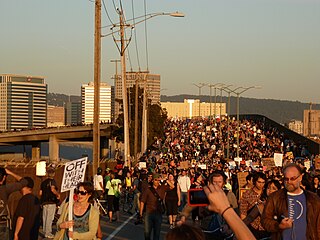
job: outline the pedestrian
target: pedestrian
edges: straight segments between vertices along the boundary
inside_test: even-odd
[[[180,187],[181,191],[181,196],[180,213],[186,204],[187,202],[187,195],[189,188],[190,190],[191,182],[189,176],[188,177],[186,169],[183,169],[181,174],[178,178],[178,183]]]
[[[72,238],[77,239],[91,240],[96,239],[97,232],[99,223],[99,211],[90,203],[90,199],[92,196],[94,188],[91,182],[82,182],[77,185],[75,192],[77,195],[77,199],[74,203],[73,208],[73,220],[69,221],[68,218],[68,211],[69,204],[67,203],[64,207],[61,215],[57,223],[58,232],[56,233],[55,240],[60,240]],[[74,227],[72,231],[68,231],[70,227]]]
[[[46,238],[53,238],[54,236],[52,232],[52,225],[56,211],[57,204],[58,204],[60,200],[60,196],[56,182],[54,179],[55,173],[54,169],[50,168],[47,171],[47,179],[45,180],[41,183],[39,195],[40,195],[40,199],[42,207],[42,215],[43,231]]]
[[[272,233],[272,239],[277,239],[290,240],[295,239],[320,240],[320,199],[316,194],[301,188],[302,174],[302,170],[300,166],[294,163],[290,163],[283,168],[284,180],[284,188],[270,195],[267,200],[262,216],[262,224],[266,230]]]
[[[171,172],[168,176],[168,182],[172,182],[170,183],[175,187],[166,192],[165,200],[167,213],[169,221],[170,226],[170,230],[171,229],[175,227],[176,218],[178,213],[178,206],[180,206],[180,197],[181,197],[180,193],[180,189],[179,185],[175,179],[172,173]]]
[[[0,239],[7,240],[10,238],[11,228],[10,229],[11,224],[11,220],[10,213],[8,205],[8,199],[11,194],[11,193],[16,192],[23,188],[23,187],[27,185],[27,180],[7,169],[0,167]],[[6,180],[8,176],[11,176],[15,178],[17,182],[6,184]]]
[[[116,197],[119,198],[120,196],[121,184],[121,180],[117,177],[116,179],[114,173],[111,173],[110,176],[110,181],[109,181],[106,183],[107,195],[108,213],[109,217],[109,222],[115,221],[119,219],[119,199],[115,199]],[[118,219],[113,219],[113,211],[115,211],[117,218]]]
[[[160,240],[160,235],[162,220],[162,215],[164,210],[163,201],[166,191],[174,187],[166,184],[160,185],[160,181],[161,179],[159,173],[154,173],[153,176],[152,185],[142,191],[140,206],[140,219],[143,215],[144,208],[146,208],[146,211],[144,225],[144,232],[145,240],[150,240],[152,231],[153,229],[153,240]]]
[[[94,189],[97,195],[96,197],[99,199],[103,198],[104,189],[103,182],[102,170],[101,167],[99,167],[97,168],[97,172],[94,176],[93,181],[94,185]]]
[[[13,222],[14,240],[38,240],[38,236],[40,224],[40,200],[32,193],[34,185],[34,181],[29,177],[23,177],[28,182],[27,185],[20,190],[22,197],[19,201],[14,215]]]

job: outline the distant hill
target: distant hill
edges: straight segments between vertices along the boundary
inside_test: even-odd
[[[240,97],[240,114],[260,114],[266,116],[275,121],[279,123],[286,123],[293,119],[303,121],[303,110],[309,109],[309,103],[304,103],[297,101],[278,100],[270,99],[262,99]],[[71,96],[63,94],[48,93],[48,105],[62,106],[66,103],[70,101],[81,102],[81,97],[76,95]],[[161,95],[161,101],[164,102],[170,101],[171,102],[182,102],[186,99],[196,99],[200,98],[196,95],[190,95],[183,94],[171,96]],[[236,97],[231,97],[230,102],[232,103],[230,104],[231,110],[230,115],[236,115]],[[206,95],[200,96],[201,102],[210,102],[210,96]],[[312,105],[312,109],[320,109],[320,105],[318,104],[316,105]],[[227,97],[222,97],[222,102],[227,102]],[[218,97],[216,101],[220,102],[220,97]],[[214,102],[214,97],[212,97],[212,102]]]
[[[260,99],[240,97],[240,114],[258,114],[266,116],[275,121],[283,124],[288,122],[293,119],[303,121],[303,110],[309,109],[309,103],[304,103],[296,101],[279,100],[269,99]],[[186,99],[199,99],[199,96],[195,95],[179,95],[171,96],[161,95],[161,102],[168,102],[166,101],[175,102],[182,102]],[[230,115],[236,115],[236,105],[237,97],[230,97]],[[210,96],[204,95],[200,97],[201,102],[210,102]],[[312,109],[320,109],[320,105],[318,104],[316,105],[312,105]],[[222,97],[222,102],[228,102],[227,97]],[[218,97],[216,102],[220,102],[220,97]],[[214,102],[214,97],[212,97],[212,102]]]

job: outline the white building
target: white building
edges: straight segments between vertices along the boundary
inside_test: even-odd
[[[28,129],[46,127],[47,99],[47,85],[46,85],[43,77],[28,76],[22,75],[4,74],[0,76],[0,131],[8,131],[18,129]]]
[[[302,135],[303,133],[303,122],[301,121],[295,120],[293,120],[288,123],[288,128],[293,131],[297,133]]]
[[[86,124],[90,124],[93,123],[94,101],[94,83],[92,82],[87,83],[89,84],[83,84],[81,88],[81,93],[82,119],[82,123]],[[101,83],[100,88],[100,116],[99,118],[100,122],[111,122],[111,86],[105,83]]]

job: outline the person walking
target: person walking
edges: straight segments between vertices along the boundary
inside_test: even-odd
[[[11,225],[11,220],[10,213],[8,205],[8,200],[10,195],[14,192],[16,192],[23,188],[23,187],[27,185],[27,180],[7,169],[0,167],[0,239],[6,240],[10,239]],[[17,182],[6,184],[6,180],[8,176],[11,176],[15,178]]]
[[[28,182],[26,186],[21,189],[20,191],[23,196],[19,201],[14,215],[13,222],[14,240],[38,240],[38,236],[40,224],[40,200],[32,193],[34,185],[34,181],[29,177],[23,177]]]
[[[165,200],[167,213],[169,221],[170,227],[170,229],[174,228],[178,211],[178,206],[180,206],[180,200],[181,196],[180,193],[180,189],[179,184],[176,182],[172,173],[171,172],[168,176],[168,182],[169,182],[175,187],[166,192]]]
[[[94,191],[95,189],[97,196],[95,196],[99,199],[103,198],[104,189],[103,182],[102,170],[101,167],[98,167],[97,170],[97,172],[94,176],[93,180],[94,186]]]
[[[56,182],[54,179],[55,173],[54,169],[50,168],[47,171],[47,176],[48,178],[41,183],[39,195],[40,195],[40,199],[42,207],[43,230],[43,231],[46,238],[53,238],[54,236],[52,232],[52,225],[54,218],[56,210],[57,203],[59,203],[60,196]]]
[[[186,169],[183,169],[181,174],[178,178],[178,183],[180,187],[181,191],[181,196],[180,213],[186,204],[187,202],[187,195],[189,188],[190,190],[191,182],[189,176],[188,177]]]

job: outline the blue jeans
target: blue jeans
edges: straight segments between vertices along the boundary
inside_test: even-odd
[[[186,192],[181,192],[181,203],[179,207],[179,210],[181,213],[184,207],[187,203],[188,199],[187,198],[188,193]]]
[[[146,213],[145,217],[144,226],[144,232],[145,240],[150,240],[151,238],[151,233],[153,229],[153,240],[158,240],[160,239],[160,235],[162,220],[162,214],[157,212],[152,212],[154,213]]]

